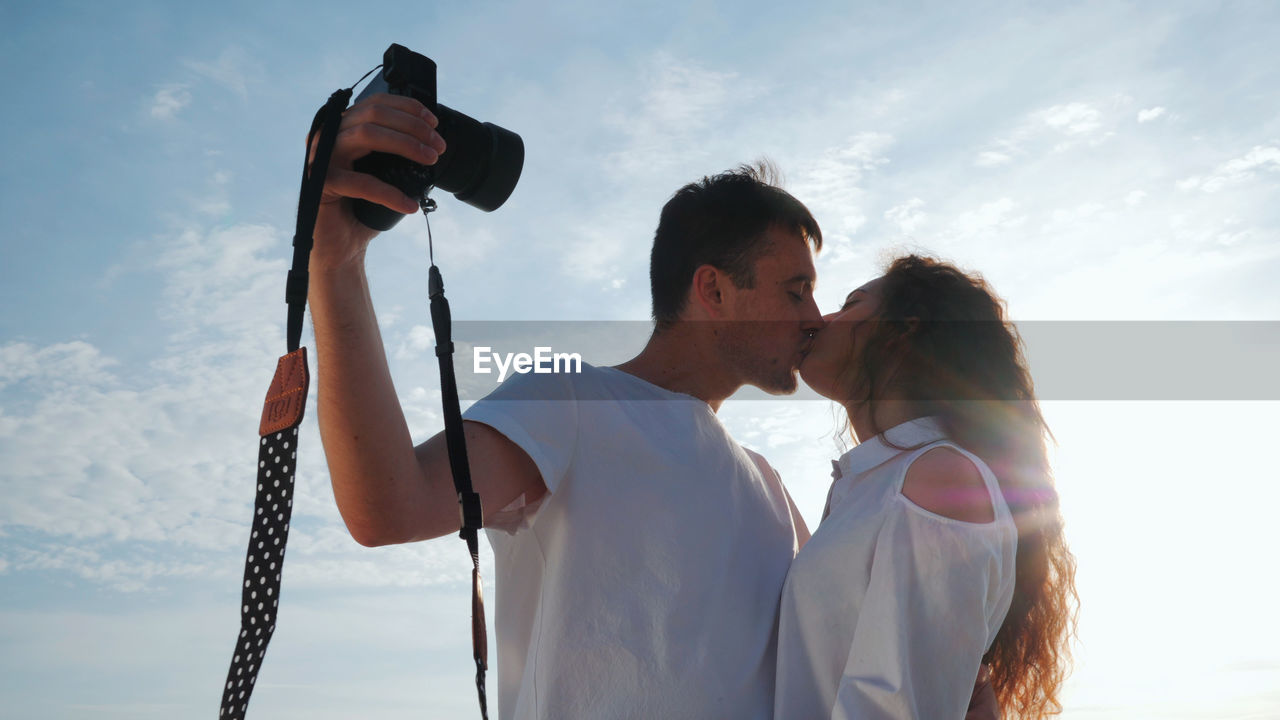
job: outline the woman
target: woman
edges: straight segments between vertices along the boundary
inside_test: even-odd
[[[980,279],[932,259],[910,256],[894,260],[885,275],[853,291],[817,337],[800,370],[810,387],[843,405],[858,445],[839,459],[821,525],[793,562],[783,593],[780,621],[776,718],[962,718],[982,663],[990,666],[995,693],[1006,718],[1038,718],[1061,711],[1057,695],[1066,671],[1067,641],[1074,628],[1074,559],[1067,547],[1045,448],[1046,430],[1015,331],[1005,318],[1003,304]]]

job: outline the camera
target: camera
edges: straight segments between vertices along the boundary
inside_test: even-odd
[[[425,166],[396,155],[374,152],[353,162],[354,170],[371,174],[414,198],[420,198],[427,189],[434,186],[451,193],[459,200],[485,211],[495,210],[506,201],[516,186],[523,166],[524,146],[519,134],[487,122],[483,123],[437,102],[436,65],[431,59],[393,43],[384,54],[382,72],[374,77],[358,97],[357,101],[380,92],[411,97],[422,103],[438,118],[437,132],[445,139],[448,147],[434,166]],[[380,205],[357,198],[353,205],[355,217],[372,229],[384,231],[394,226],[405,215]]]

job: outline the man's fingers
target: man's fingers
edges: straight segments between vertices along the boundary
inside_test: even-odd
[[[343,128],[347,129],[366,124],[387,128],[413,137],[419,142],[435,149],[437,154],[445,150],[445,141],[434,129],[435,119],[422,105],[412,100],[408,101],[413,104],[407,109],[403,104],[396,106],[384,103],[363,102],[347,111],[344,117]],[[378,96],[391,98],[396,96]],[[407,98],[396,98],[403,101]]]
[[[424,165],[433,165],[439,158],[439,153],[434,147],[423,142],[415,136],[383,126],[369,123],[360,123],[340,130],[334,156],[335,163],[342,167],[349,167],[353,161],[375,151],[393,154]]]
[[[445,148],[445,140],[434,130],[437,120],[421,103],[411,98],[387,94],[378,94],[364,100],[345,111],[338,133],[324,188],[324,203],[333,202],[342,197],[366,200],[406,214],[415,213],[418,209],[417,202],[396,188],[368,174],[354,171],[352,167],[355,161],[373,152],[389,153],[423,165],[434,165]]]
[[[407,114],[422,117],[433,128],[437,126],[439,120],[422,103],[410,97],[383,93],[370,96],[348,110],[348,114],[363,106],[385,106]]]
[[[404,214],[412,214],[417,212],[419,208],[417,201],[409,197],[395,187],[381,181],[371,175],[341,168],[330,168],[325,188],[326,200],[335,200],[341,197],[346,197],[367,200]]]
[[[437,120],[423,105],[414,99],[386,94],[380,94],[364,100],[344,112],[334,150],[332,164],[339,167],[349,167],[354,160],[375,151],[391,153],[425,165],[434,164],[446,147],[446,141],[434,130]],[[310,148],[308,161],[314,160],[315,145]]]

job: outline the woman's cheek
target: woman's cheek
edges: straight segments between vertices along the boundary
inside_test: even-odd
[[[829,385],[831,373],[831,367],[825,347],[820,343],[816,343],[813,349],[805,359],[800,368],[800,373],[803,380],[813,389],[820,392]]]

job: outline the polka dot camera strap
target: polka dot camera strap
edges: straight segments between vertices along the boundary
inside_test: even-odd
[[[276,624],[284,557],[293,503],[298,431],[305,406],[309,382],[306,348],[299,349],[280,358],[265,404],[260,428],[259,459],[254,512],[241,590],[241,617],[240,632],[223,692],[220,718],[244,719],[249,698]]]
[[[287,320],[287,354],[280,358],[264,404],[259,430],[258,468],[254,509],[241,589],[240,630],[223,690],[219,719],[243,720],[269,642],[276,626],[283,564],[293,501],[299,426],[303,418],[309,384],[306,350],[300,343],[309,281],[307,270],[321,194],[342,114],[351,98],[352,88],[335,91],[324,106],[317,112],[309,134],[293,246],[293,257],[286,284]],[[314,141],[316,157],[310,159]]]

